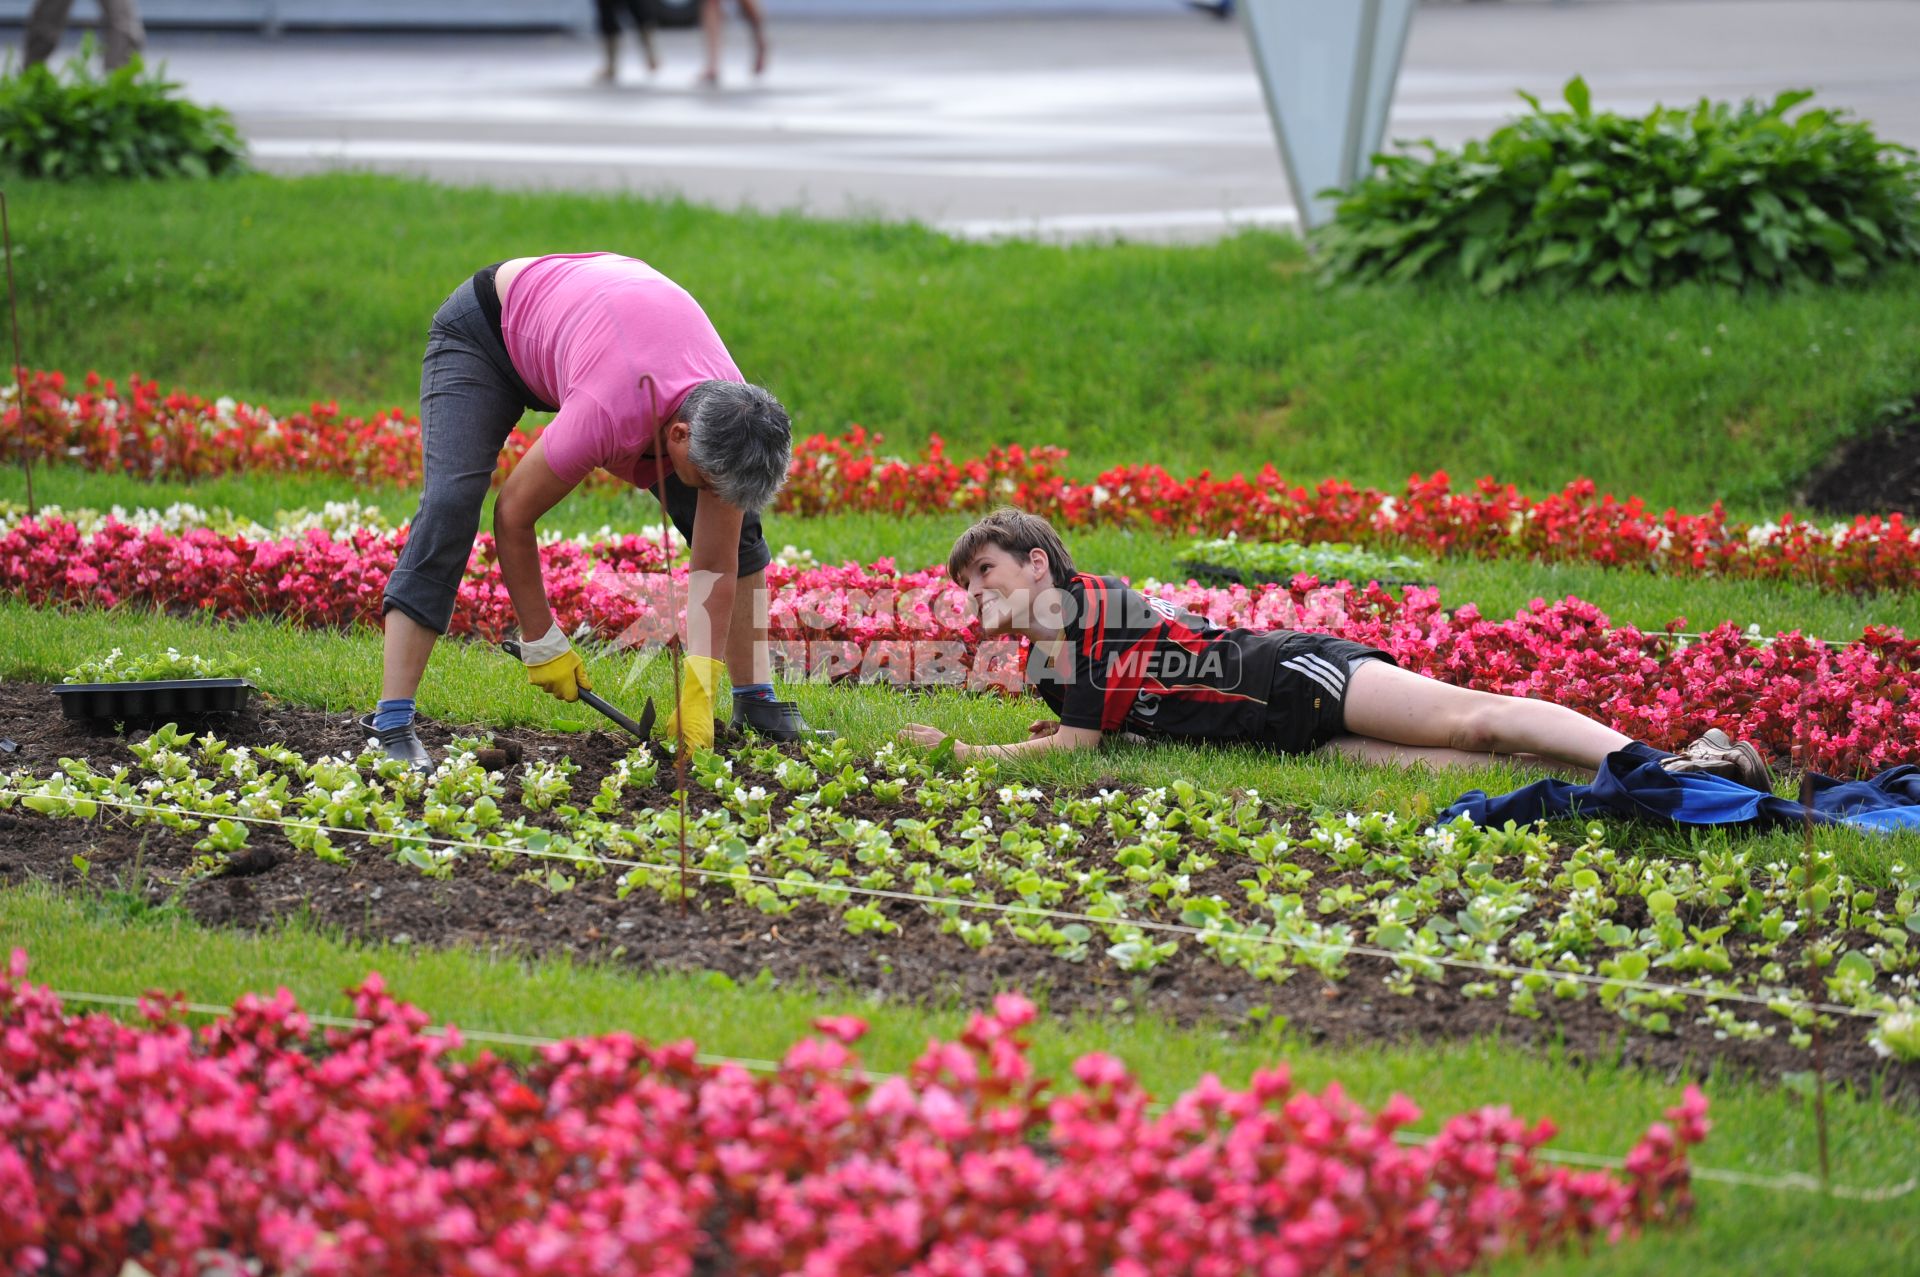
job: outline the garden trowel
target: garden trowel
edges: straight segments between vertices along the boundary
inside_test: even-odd
[[[641,716],[638,722],[592,691],[581,687],[579,694],[580,700],[596,710],[644,742],[649,742],[656,717],[655,705],[651,696],[647,699]],[[503,651],[518,660],[523,655],[520,646],[515,640],[506,640],[501,645]]]

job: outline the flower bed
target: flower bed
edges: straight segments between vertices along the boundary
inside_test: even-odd
[[[1381,647],[1409,668],[1458,685],[1559,701],[1658,747],[1675,748],[1711,725],[1753,740],[1774,758],[1837,774],[1865,773],[1920,758],[1920,641],[1871,626],[1858,641],[1835,648],[1790,631],[1761,646],[1729,623],[1694,641],[1675,637],[1683,621],[1655,633],[1612,624],[1599,609],[1575,599],[1537,603],[1504,620],[1484,618],[1472,604],[1448,612],[1434,589],[1326,586],[1304,576],[1286,586],[1221,587],[1142,585],[1225,626],[1326,632]],[[382,592],[406,534],[361,527],[260,540],[202,529],[175,533],[105,520],[90,534],[59,517],[0,526],[0,586],[35,604],[130,606],[235,619],[271,615],[318,627],[378,623]],[[978,643],[964,595],[936,567],[902,574],[886,558],[870,565],[770,566],[770,620],[783,673],[981,687],[1016,685],[1022,652],[1013,642]],[[666,639],[684,608],[684,570],[670,571],[658,539],[635,535],[597,541],[553,540],[540,550],[549,598],[561,623],[575,633],[628,644]],[[497,641],[512,625],[511,606],[483,533],[461,590],[450,632]]]
[[[155,527],[144,530],[109,516],[90,534],[63,518],[21,520],[0,533],[0,581],[28,602],[141,607],[231,619],[273,614],[309,626],[378,625],[383,591],[405,543],[406,532],[359,525],[336,533],[315,526],[298,535],[261,539],[200,528],[174,533]],[[609,579],[619,573],[655,573],[670,560],[658,537],[627,535],[588,544],[572,540],[548,540],[540,550],[550,597],[559,614],[620,618],[620,629],[640,615],[640,604],[593,580],[595,568],[605,568]],[[491,534],[481,534],[461,593],[451,632],[497,638],[506,632],[512,612],[494,560]]]
[[[487,1054],[461,1061],[458,1034],[427,1035],[425,1014],[390,997],[376,974],[351,992],[363,1027],[327,1031],[320,1051],[291,995],[241,997],[230,1014],[195,1032],[174,1000],[149,994],[141,1026],[66,1013],[51,991],[25,983],[26,954],[16,949],[0,998],[0,1248],[13,1272],[117,1272],[130,1260],[165,1276],[256,1263],[273,1272],[370,1274],[1009,1273],[1459,1273],[1503,1254],[1620,1237],[1683,1215],[1689,1203],[1687,1153],[1708,1134],[1707,1102],[1695,1088],[1630,1151],[1622,1175],[1552,1168],[1536,1155],[1555,1130],[1494,1107],[1450,1118],[1432,1141],[1405,1147],[1393,1137],[1422,1113],[1401,1095],[1370,1114],[1333,1086],[1320,1096],[1294,1088],[1284,1067],[1258,1072],[1243,1092],[1207,1077],[1161,1110],[1117,1059],[1090,1053],[1073,1065],[1075,1085],[1056,1089],[1034,1074],[1021,1031],[1035,1012],[1022,997],[1004,995],[954,1042],[932,1042],[904,1077],[870,1080],[851,1046],[866,1030],[854,1017],[822,1019],[769,1076],[697,1061],[693,1042],[654,1045],[622,1033],[563,1041],[523,1065]]]
[[[1530,497],[1487,476],[1458,492],[1445,472],[1414,476],[1393,494],[1328,478],[1311,488],[1289,481],[1270,466],[1255,475],[1177,477],[1156,465],[1114,466],[1086,484],[1063,475],[1064,449],[1010,445],[977,458],[951,459],[936,436],[916,460],[889,458],[878,452],[883,437],[855,427],[842,437],[813,436],[800,442],[780,508],[798,514],[857,511],[921,514],[975,513],[1013,502],[1068,528],[1102,524],[1141,525],[1179,534],[1306,542],[1353,542],[1437,556],[1515,557],[1655,568],[1666,572],[1800,581],[1850,591],[1914,588],[1920,581],[1920,531],[1899,514],[1821,526],[1784,514],[1777,523],[1752,525],[1729,520],[1719,506],[1700,514],[1655,510],[1637,496],[1619,500],[1582,478],[1545,497]],[[158,478],[260,471],[339,474],[359,480],[411,485],[419,480],[418,422],[395,409],[364,420],[343,416],[332,402],[283,417],[254,406],[161,391],[156,383],[131,376],[125,392],[91,372],[77,395],[58,371],[29,373],[26,447],[73,464]],[[0,458],[15,457],[22,445],[17,411],[9,413],[0,438]],[[501,477],[531,443],[528,434],[515,432],[502,456]]]
[[[332,474],[369,482],[405,485],[419,482],[421,451],[418,421],[397,407],[364,419],[343,415],[337,402],[314,402],[307,411],[283,415],[225,397],[212,400],[180,392],[163,392],[158,383],[133,374],[122,391],[116,382],[89,371],[77,393],[70,391],[63,372],[26,371],[26,421],[22,428],[14,384],[0,388],[0,397],[9,405],[0,455],[16,461],[23,446],[34,454],[93,470],[124,472],[147,478],[192,478],[254,472]],[[518,432],[510,438],[502,465],[510,466],[532,441]]]
[[[1073,978],[1208,981],[1207,967],[1233,974],[1228,986],[1321,1001],[1324,990],[1352,986],[1380,1021],[1445,1004],[1486,1031],[1539,1022],[1576,1044],[1647,1038],[1769,1071],[1802,1068],[1819,997],[1830,1065],[1866,1073],[1874,1044],[1904,1067],[1920,1065],[1908,1024],[1920,983],[1920,890],[1897,861],[1881,889],[1847,871],[1830,846],[1812,853],[1813,896],[1795,882],[1806,868],[1734,846],[1688,860],[1621,848],[1600,823],[1574,833],[1419,826],[1385,813],[1308,813],[1276,805],[1256,791],[1222,795],[1180,780],[1160,789],[1039,789],[1002,781],[992,761],[950,770],[893,744],[866,758],[845,742],[694,755],[683,873],[673,776],[645,746],[584,764],[556,750],[525,750],[530,761],[496,773],[480,762],[481,738],[454,738],[434,775],[425,778],[367,747],[304,755],[278,743],[243,745],[166,726],[121,753],[103,746],[0,778],[0,809],[31,822],[26,837],[48,838],[62,822],[138,830],[146,870],[227,895],[218,875],[368,873],[377,865],[401,868],[388,893],[496,879],[533,889],[516,909],[555,915],[587,895],[607,898],[626,922],[685,900],[736,935],[812,918],[826,924],[817,943],[916,951],[943,944],[963,966],[1021,952],[1044,972],[1081,968]],[[320,894],[311,884],[295,894],[304,909]]]
[[[1403,490],[1391,494],[1329,478],[1312,487],[1290,482],[1270,465],[1253,476],[1214,477],[1209,471],[1181,478],[1152,463],[1112,467],[1087,484],[1061,474],[1065,449],[1010,445],[964,461],[949,460],[937,435],[919,459],[882,458],[876,451],[882,438],[856,427],[839,440],[816,435],[799,448],[781,507],[801,514],[864,510],[904,513],[982,512],[1006,503],[1046,516],[1058,526],[1134,525],[1180,534],[1280,542],[1348,542],[1443,557],[1519,557],[1543,561],[1650,567],[1669,573],[1793,580],[1844,590],[1912,589],[1920,582],[1920,531],[1898,513],[1820,527],[1787,513],[1775,524],[1751,525],[1728,519],[1718,502],[1709,513],[1657,512],[1638,496],[1619,501],[1587,479],[1575,479],[1559,492],[1535,499],[1485,476],[1457,492],[1448,473],[1412,474]]]

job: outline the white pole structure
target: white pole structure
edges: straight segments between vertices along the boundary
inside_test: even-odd
[[[1415,0],[1243,0],[1246,29],[1284,164],[1304,229],[1323,225],[1333,216],[1334,202],[1319,195],[1326,188],[1349,186],[1368,171],[1370,155],[1380,151]]]

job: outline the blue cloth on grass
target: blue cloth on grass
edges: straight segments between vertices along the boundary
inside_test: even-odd
[[[1769,828],[1805,824],[1810,809],[1797,802],[1758,792],[1719,776],[1669,773],[1660,764],[1669,755],[1637,742],[1607,756],[1593,782],[1586,785],[1550,778],[1492,798],[1479,789],[1463,795],[1438,818],[1445,824],[1464,814],[1476,825],[1497,827],[1511,821],[1523,826],[1544,819],[1590,816],[1624,817],[1680,826],[1747,826]],[[1811,817],[1815,824],[1850,826],[1873,831],[1920,830],[1920,767],[1905,765],[1887,769],[1869,780],[1848,781],[1814,774]]]

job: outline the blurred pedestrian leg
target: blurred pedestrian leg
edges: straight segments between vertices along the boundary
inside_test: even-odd
[[[702,0],[701,21],[706,44],[707,66],[701,77],[701,83],[711,86],[718,85],[724,23],[723,0]],[[740,13],[749,26],[754,46],[753,74],[760,75],[765,71],[768,53],[764,14],[759,0],[737,0]]]
[[[99,0],[104,64],[109,71],[122,66],[145,48],[145,31],[139,15],[137,0]],[[68,21],[72,0],[34,0],[26,19],[24,63],[28,67],[45,63],[54,52]]]
[[[611,83],[617,78],[618,44],[620,29],[620,11],[625,10],[634,25],[648,72],[659,70],[659,61],[653,37],[656,23],[651,0],[596,0],[598,24],[603,50],[603,65],[595,77],[598,82]]]

